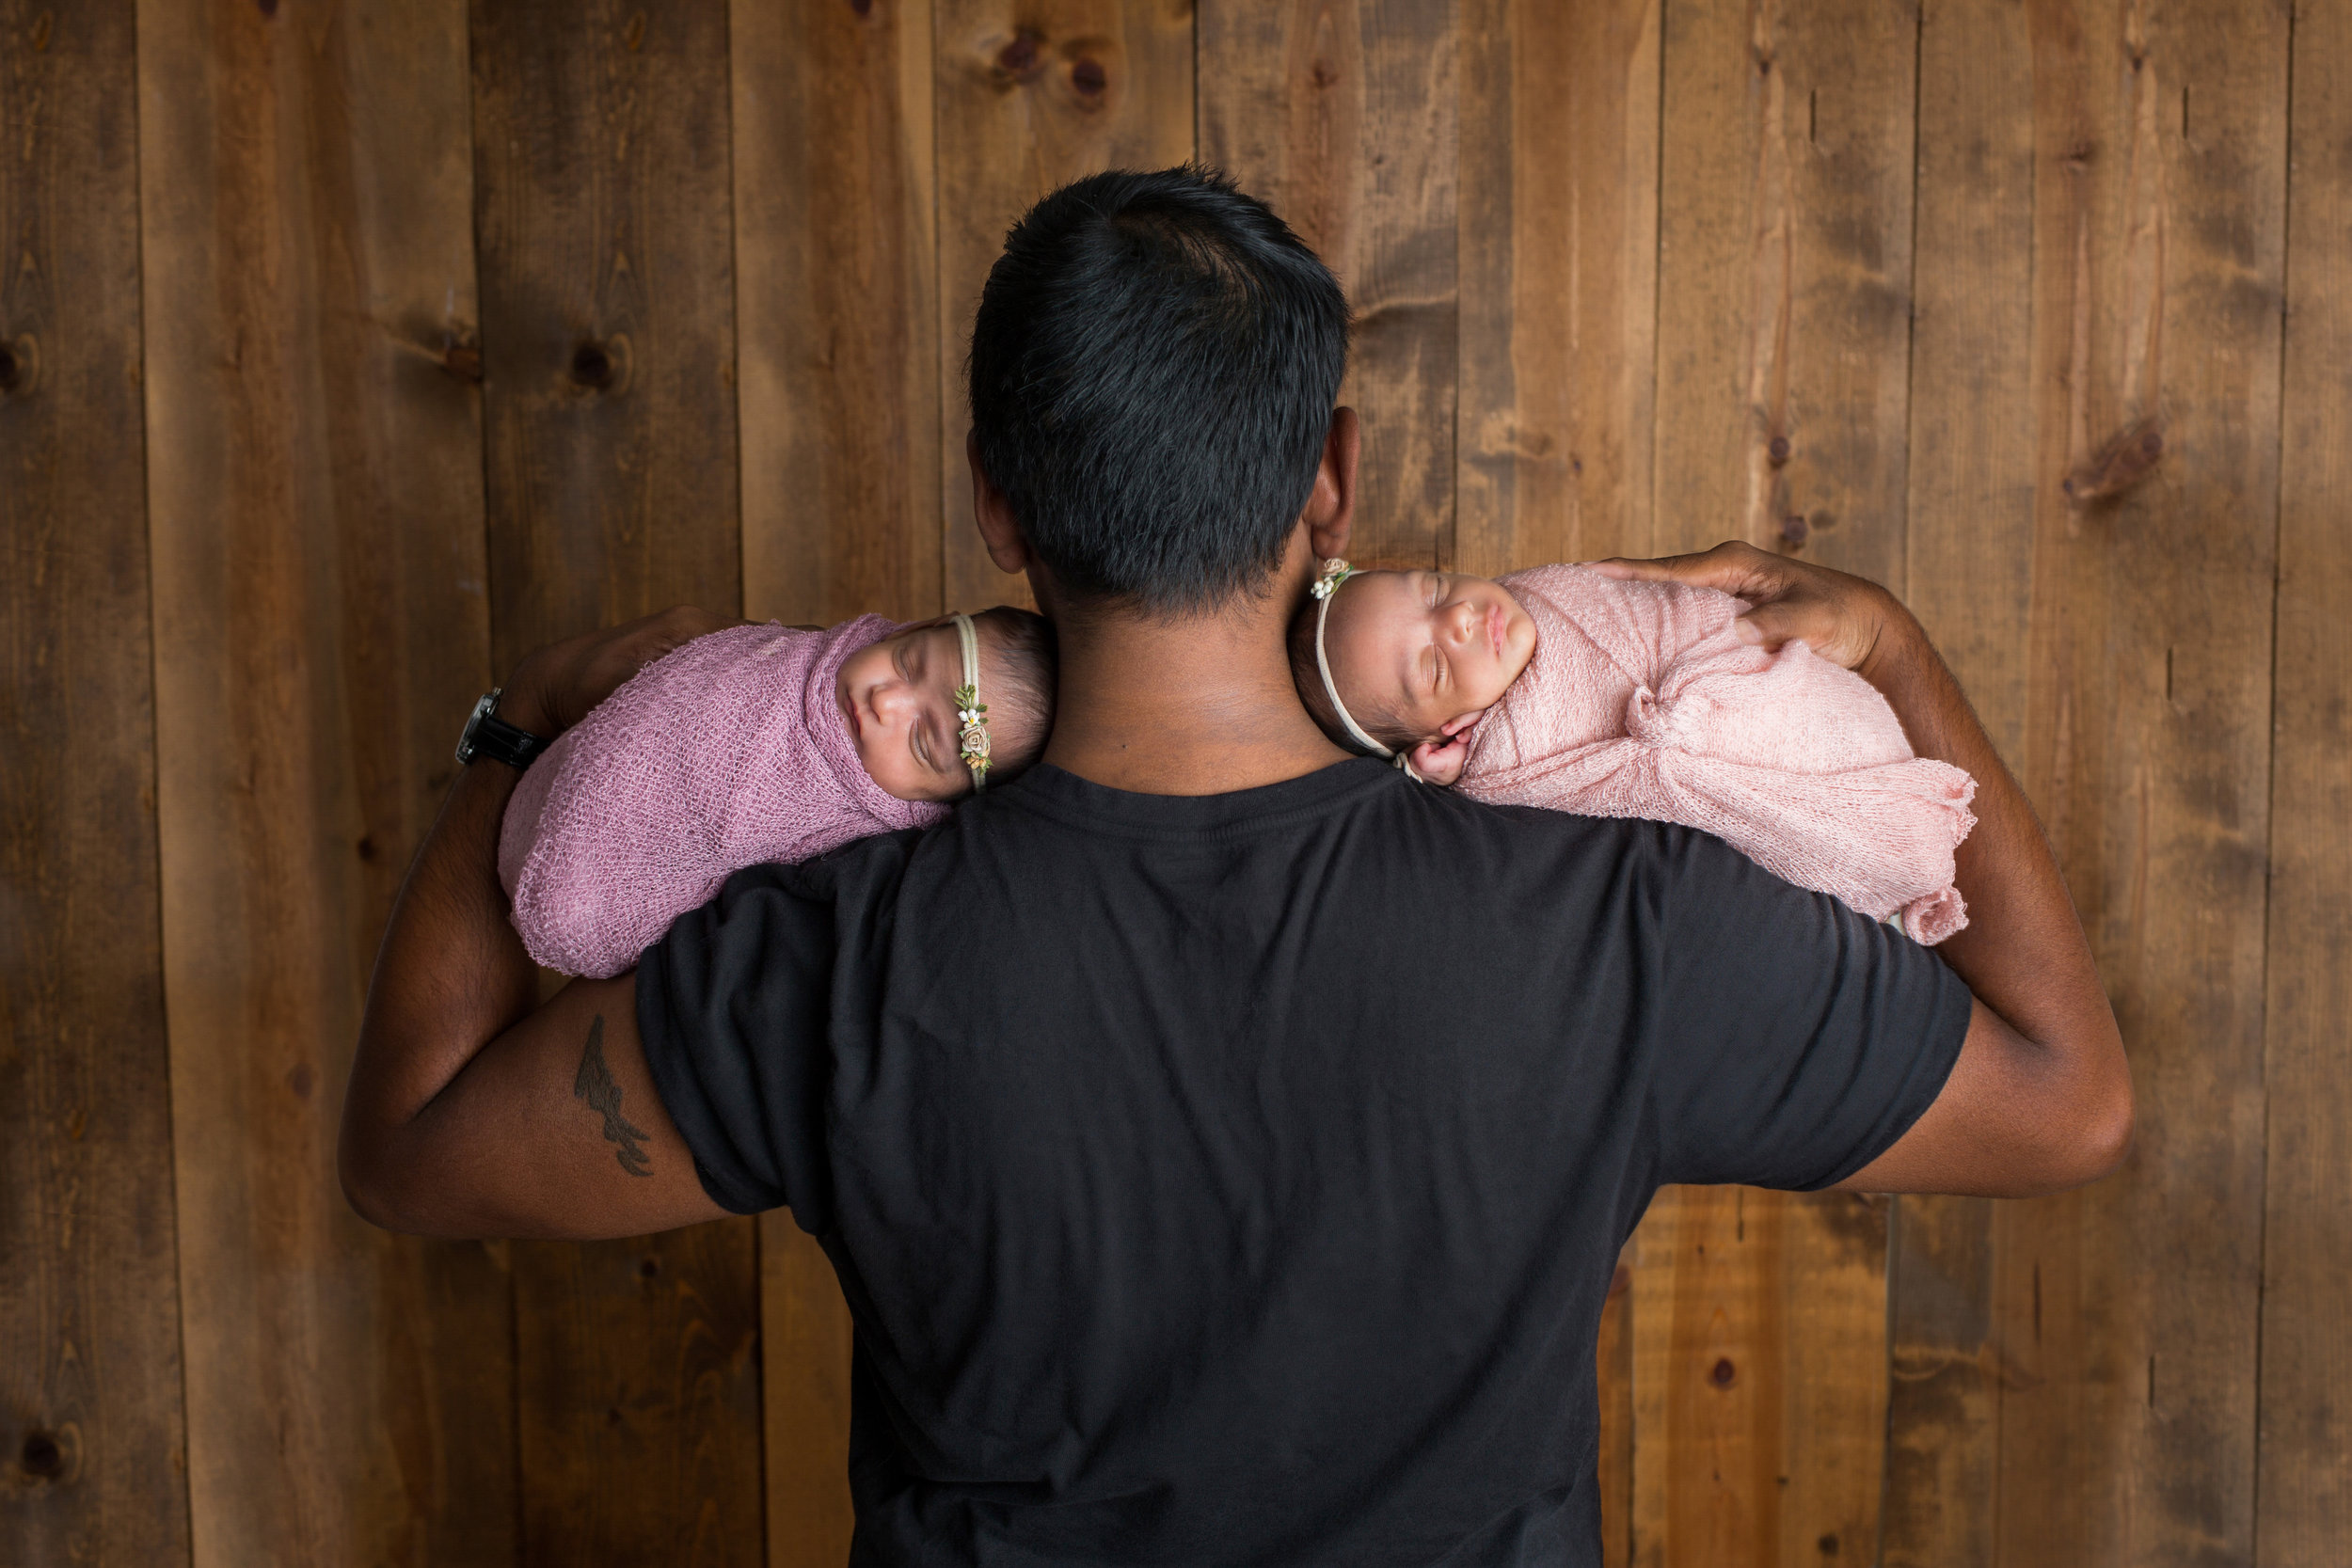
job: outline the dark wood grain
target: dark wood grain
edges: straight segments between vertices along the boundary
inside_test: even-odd
[[[980,291],[1009,228],[1036,200],[1074,178],[1107,167],[1159,168],[1185,162],[1194,151],[1194,23],[1190,0],[940,0],[935,8],[936,124],[939,234],[941,465],[946,603],[956,608],[1030,602],[1025,582],[995,571],[974,530],[965,441],[970,423],[963,367]]]
[[[833,1267],[815,1239],[800,1229],[787,1210],[760,1216],[761,1328],[766,1371],[764,1406],[768,1465],[768,1541],[770,1568],[834,1568],[848,1560],[854,1522],[847,1483],[852,1323]]]
[[[1464,3],[1458,214],[1461,309],[1454,564],[1486,576],[1547,562],[1651,553],[1660,117],[1657,7],[1643,0],[1565,7],[1542,0],[1468,0]]]
[[[2255,2],[2156,10],[2051,4],[2031,10],[2035,126],[2034,245],[2035,547],[2025,772],[2089,931],[2134,1065],[2139,1139],[2122,1175],[2073,1196],[2002,1209],[1994,1217],[1995,1324],[2002,1370],[1996,1556],[2015,1565],[2245,1560],[2252,1555],[2262,1207],[2265,861],[2268,844],[2271,641],[2277,535],[2288,21],[2280,8]],[[2137,484],[2094,502],[2068,494],[2068,483],[2125,430],[2162,433]]]
[[[153,709],[140,356],[136,89],[130,0],[40,5],[0,3],[0,1558],[23,1563],[185,1564],[189,1546],[155,818]]]
[[[329,1561],[511,1562],[515,1555],[509,1303],[503,1268],[489,1249],[400,1241],[363,1226],[343,1203],[333,1163],[338,1116],[366,974],[397,879],[451,776],[450,731],[486,679],[478,397],[467,368],[473,304],[464,17],[458,5],[384,1],[278,8],[222,3],[141,5],[137,59],[161,858],[194,1554],[198,1564],[308,1564]]]
[[[494,659],[501,672],[538,642],[682,601],[732,614],[741,604],[726,0],[646,8],[615,0],[475,0],[472,37],[477,230],[481,255]]]
[[[1275,209],[1330,266],[1346,292],[1356,323],[1342,402],[1357,406],[1364,423],[1359,511],[1351,554],[1367,563],[1451,565],[1454,549],[1454,420],[1458,342],[1456,14],[1454,0],[1282,0],[1282,4],[1218,3],[1200,8],[1199,135],[1201,156]]]
[[[478,0],[472,32],[478,230],[483,280],[492,642],[500,667],[555,637],[686,601],[733,614],[740,603],[728,36],[725,0],[654,8]],[[653,1560],[749,1565],[763,1560],[755,1227],[741,1218],[632,1243],[519,1244],[514,1249],[523,1557],[532,1564]]]
[[[2295,22],[2285,326],[2265,1064],[2268,1099],[2257,1474],[2256,1561],[2280,1568],[2341,1555],[2352,1530],[2352,1353],[2343,1309],[2352,1294],[2352,973],[2344,961],[2352,911],[2352,648],[2343,610],[2352,592],[2352,8],[2340,4],[2301,6]]]
[[[760,1465],[759,1328],[755,1226],[739,1219],[654,1237],[602,1244],[516,1243],[515,1263],[525,1561],[533,1564],[612,1563],[756,1564],[764,1561]]]
[[[741,368],[743,590],[747,615],[825,625],[868,610],[909,620],[941,612],[940,361],[932,122],[932,38],[929,7],[888,0],[860,8],[831,0],[735,0],[731,30],[738,354]]]

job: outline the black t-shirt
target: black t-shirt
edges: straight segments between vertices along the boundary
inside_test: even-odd
[[[1939,1094],[1966,1029],[1970,993],[1935,956],[1830,898],[1785,885],[1708,835],[1674,827],[1484,805],[1355,761],[1270,787],[1206,799],[1127,795],[1046,767],[967,803],[937,829],[868,840],[802,865],[746,870],[644,956],[638,1011],[654,1080],[714,1200],[741,1212],[787,1204],[834,1260],[856,1320],[851,1467],[860,1564],[1597,1564],[1596,1334],[1615,1257],[1660,1183],[1736,1181],[1809,1189],[1842,1180],[1889,1147]]]

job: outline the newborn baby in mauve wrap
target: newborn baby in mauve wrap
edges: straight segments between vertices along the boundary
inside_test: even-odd
[[[754,864],[808,859],[857,838],[938,821],[949,800],[1016,774],[1041,752],[1050,725],[1055,665],[1051,629],[1035,612],[1004,607],[903,626],[871,614],[822,629],[765,624],[737,626],[691,641],[646,666],[537,758],[519,780],[501,824],[499,868],[518,930],[533,961],[564,974],[605,979],[628,970],[676,917],[707,902],[733,872]]]
[[[1915,756],[1891,706],[1867,681],[1792,641],[1771,652],[1740,641],[1733,628],[1746,603],[1714,589],[1611,578],[1574,565],[1542,565],[1496,580],[1432,571],[1359,571],[1327,562],[1292,630],[1291,661],[1303,698],[1331,738],[1353,749],[1406,759],[1420,776],[1490,801],[1679,823],[1713,833],[1788,882],[1833,895],[1872,919],[1895,919],[1915,942],[1937,943],[1967,924],[1954,880],[1954,850],[1973,827],[1974,780],[1954,766]]]

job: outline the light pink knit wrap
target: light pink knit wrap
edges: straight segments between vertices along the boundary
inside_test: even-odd
[[[643,669],[528,768],[510,800],[501,830],[498,867],[512,900],[514,922],[534,961],[563,973],[603,979],[628,971],[678,916],[706,903],[733,872],[754,864],[807,859],[862,836],[936,822],[946,808],[890,797],[866,774],[834,693],[836,673],[848,657],[896,630],[896,624],[871,614],[817,632],[767,624],[730,628],[690,641]]]
[[[1528,668],[1473,730],[1458,787],[1485,801],[1536,805],[1597,816],[1640,817],[1683,824],[1713,833],[1788,882],[1833,895],[1874,920],[1896,915],[1915,941],[1933,944],[1966,926],[1964,904],[1954,884],[1954,849],[1973,828],[1974,781],[1961,768],[1915,755],[1890,705],[1867,681],[1792,641],[1772,654],[1739,641],[1731,627],[1746,605],[1717,590],[1612,579],[1575,566],[1550,564],[1502,579],[1536,622],[1539,644]]]

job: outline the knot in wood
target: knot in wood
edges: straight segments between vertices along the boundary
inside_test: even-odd
[[[1783,517],[1780,526],[1780,533],[1785,544],[1791,550],[1801,549],[1808,538],[1810,530],[1807,518],[1803,514],[1791,514]]]
[[[611,354],[604,345],[591,341],[582,343],[576,348],[570,363],[570,376],[577,385],[595,390],[609,388],[614,378],[614,369]]]
[[[1017,82],[1032,81],[1041,68],[1043,36],[1032,29],[1023,28],[997,54],[995,66],[1000,72]]]
[[[484,379],[481,347],[468,336],[444,333],[440,358],[441,368],[448,373],[461,380],[477,383]]]
[[[1838,1537],[1833,1533],[1825,1533],[1819,1538],[1817,1544],[1820,1553],[1826,1557],[1836,1555],[1839,1547]]]
[[[1710,1371],[1710,1380],[1717,1387],[1725,1388],[1731,1387],[1736,1379],[1736,1368],[1730,1357],[1719,1357]]]
[[[1074,87],[1082,94],[1091,97],[1101,95],[1106,87],[1107,78],[1105,68],[1099,60],[1088,57],[1079,59],[1073,67],[1072,81]]]
[[[20,1465],[26,1474],[42,1479],[53,1479],[62,1474],[65,1467],[64,1450],[56,1434],[43,1430],[33,1430],[25,1436],[20,1454]]]
[[[870,17],[872,9],[873,0],[850,0],[850,6],[854,14],[861,18]]]
[[[10,391],[16,388],[21,378],[22,369],[14,344],[0,341],[0,391]]]
[[[1790,454],[1790,443],[1785,436],[1773,436],[1768,443],[1768,458],[1774,467],[1784,465],[1788,461]]]

